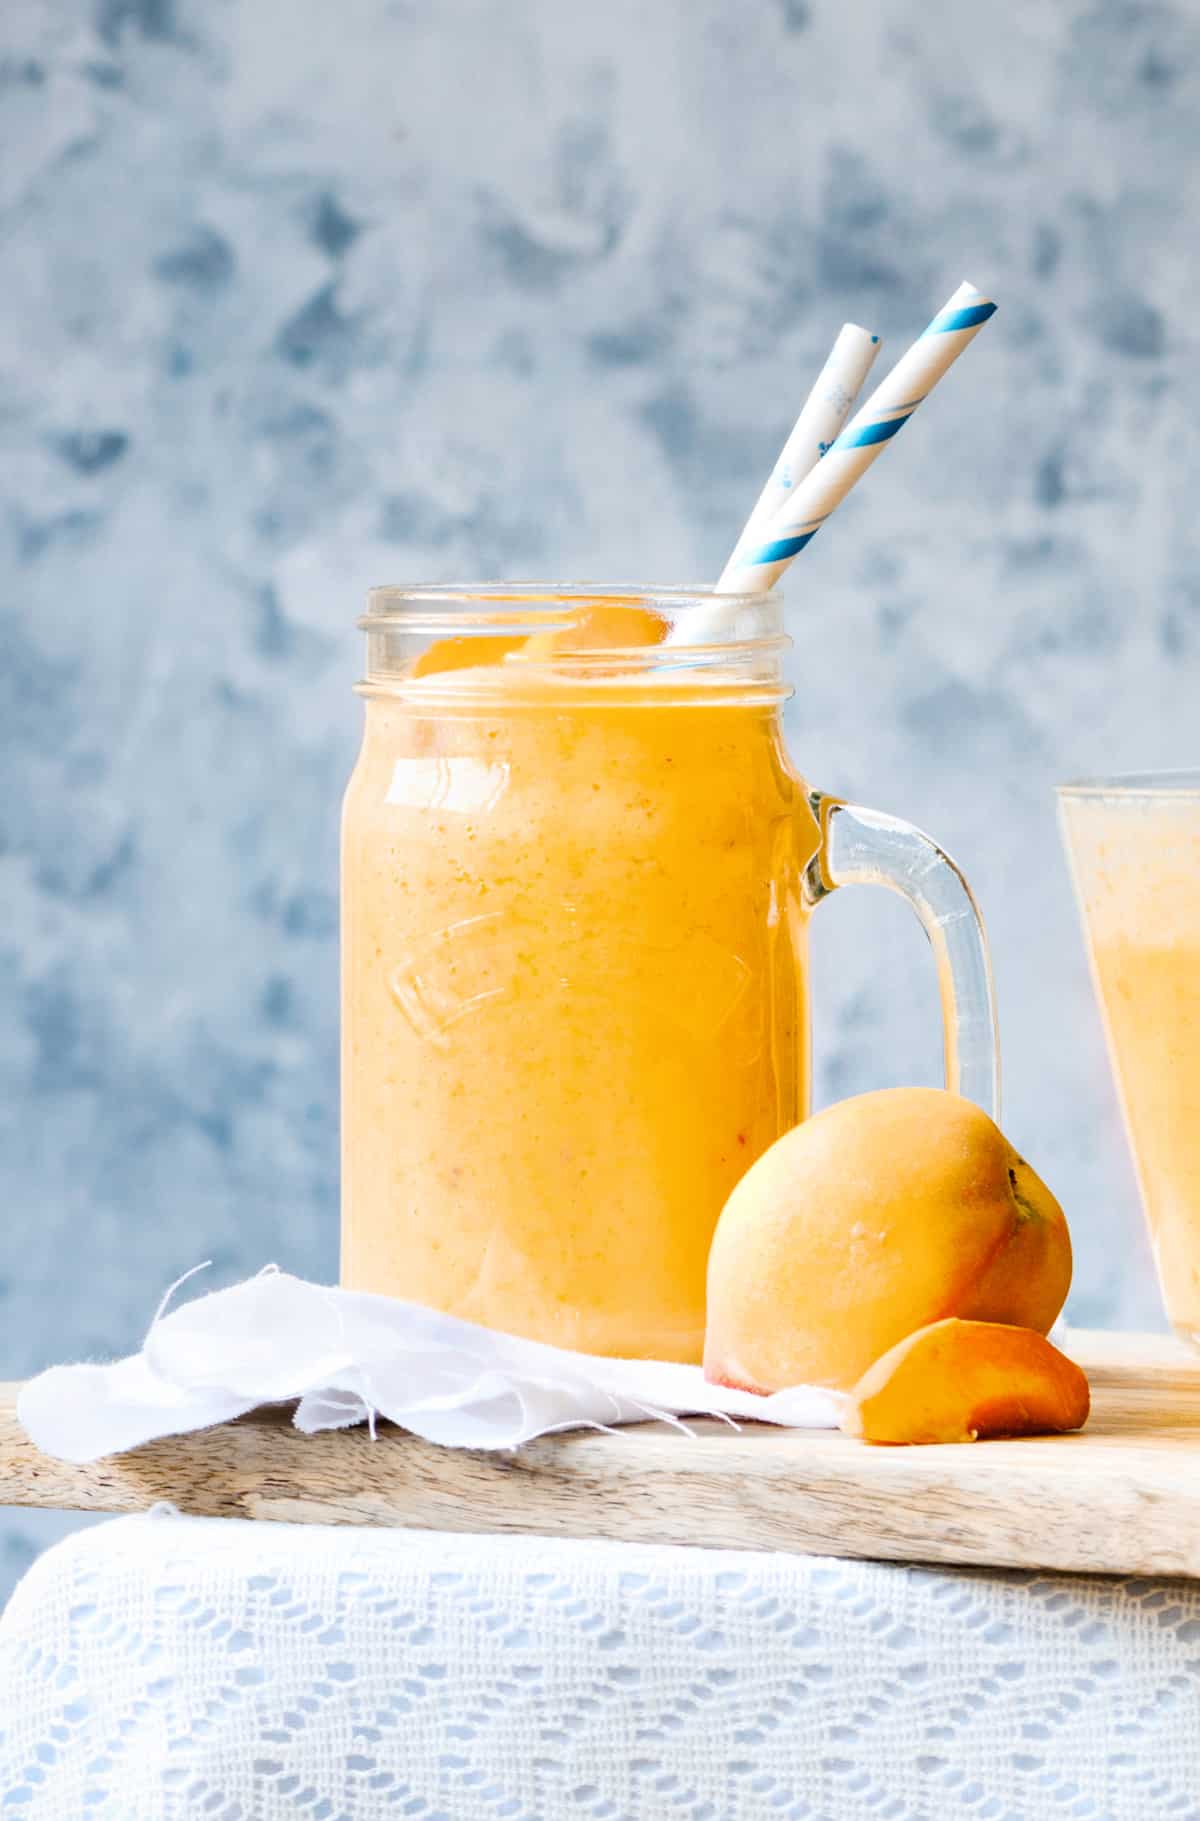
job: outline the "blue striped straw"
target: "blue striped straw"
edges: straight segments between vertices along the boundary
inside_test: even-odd
[[[901,357],[864,406],[837,437],[825,455],[797,487],[769,523],[761,542],[737,553],[718,583],[718,592],[756,593],[768,590],[820,528],[995,311],[996,305],[968,283],[963,283],[918,339]]]

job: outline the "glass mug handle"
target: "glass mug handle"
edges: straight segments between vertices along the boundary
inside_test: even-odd
[[[820,829],[820,844],[805,872],[804,887],[808,902],[817,903],[841,885],[880,884],[902,895],[915,911],[933,950],[943,1007],[945,1088],[977,1103],[995,1119],[999,1119],[999,1061],[996,1016],[991,971],[982,919],[968,884],[955,863],[934,841],[908,822],[813,791],[809,800]]]

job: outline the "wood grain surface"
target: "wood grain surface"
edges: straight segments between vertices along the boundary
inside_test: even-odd
[[[73,1466],[40,1454],[15,1421],[16,1385],[0,1386],[0,1503],[115,1513],[140,1511],[163,1499],[189,1513],[329,1524],[366,1524],[460,1531],[517,1532],[966,1564],[1200,1576],[1200,1356],[1166,1337],[1072,1332],[1064,1345],[1087,1369],[1093,1385],[1093,1417],[1081,1435],[915,1448],[875,1448],[835,1434],[696,1421],[690,1438],[660,1424],[545,1438],[507,1455],[457,1451],[432,1446],[384,1424],[373,1442],[365,1428],[304,1437],[291,1426],[288,1409],[266,1412],[86,1466]]]

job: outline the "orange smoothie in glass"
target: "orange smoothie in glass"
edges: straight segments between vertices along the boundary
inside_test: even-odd
[[[1200,1345],[1200,780],[1166,776],[1063,790],[1061,808],[1089,945],[1092,966],[1168,1316],[1178,1333]]]
[[[343,842],[345,1282],[437,1306],[472,1320],[580,1350],[697,1361],[703,1346],[705,1268],[710,1237],[725,1198],[753,1159],[806,1111],[800,870],[818,842],[804,787],[786,762],[773,699],[759,700],[738,681],[559,673],[519,657],[507,642],[496,664],[417,674],[399,692],[368,697],[364,746],[346,798]]]
[[[343,849],[346,1052],[344,1279],[577,1350],[696,1361],[702,1352],[708,1243],[725,1198],[752,1161],[805,1111],[798,844],[817,842],[802,786],[787,765],[771,709],[714,701],[710,685],[667,692],[606,681],[505,677],[486,677],[496,702],[461,709],[424,707],[419,681],[404,700],[369,700],[364,748],[346,800]]]

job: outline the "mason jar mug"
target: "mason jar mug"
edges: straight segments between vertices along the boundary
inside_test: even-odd
[[[809,1110],[808,921],[815,904],[846,882],[887,884],[910,901],[933,945],[941,988],[947,1085],[995,1112],[997,1064],[989,971],[982,927],[968,888],[949,858],[915,827],[812,790],[787,756],[781,728],[783,633],[777,597],[722,596],[717,616],[705,590],[502,584],[375,589],[368,605],[364,743],[346,795],[343,831],[343,1283],[441,1308],[480,1323],[582,1351],[694,1361],[702,1356],[706,1254],[723,1203],[748,1166]]]

